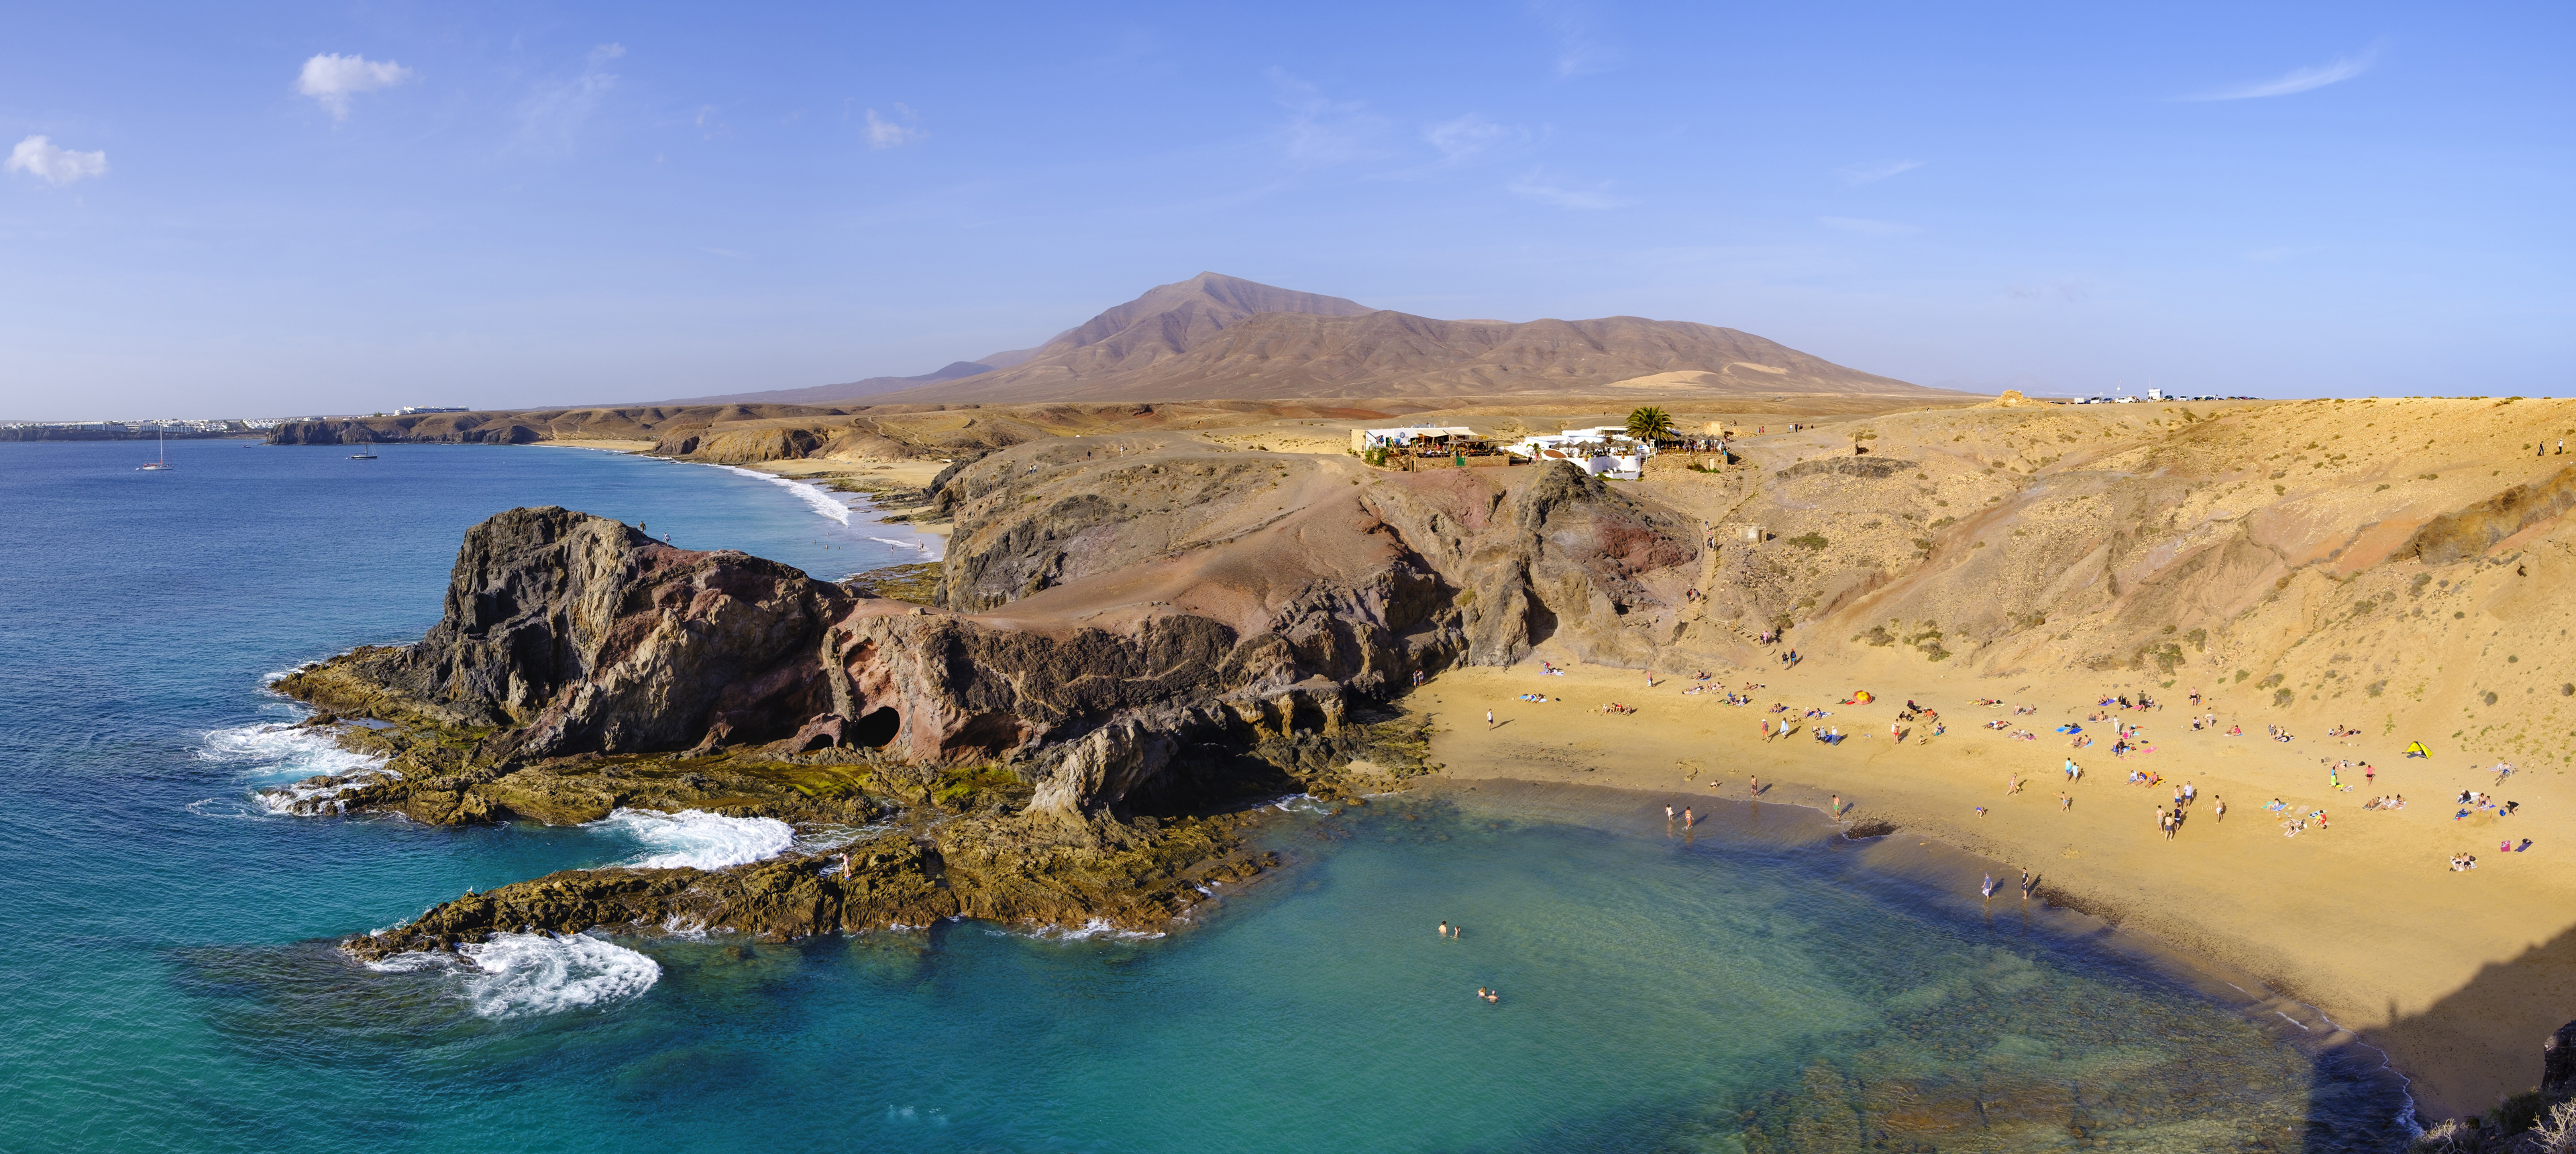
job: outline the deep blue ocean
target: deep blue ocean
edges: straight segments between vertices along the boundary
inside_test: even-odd
[[[2389,1149],[2402,1144],[2400,1087],[2367,1050],[2309,1050],[2305,1031],[2059,916],[1960,897],[1964,858],[1841,843],[1807,810],[1739,805],[1685,838],[1634,795],[1448,790],[1334,812],[1291,802],[1264,829],[1291,866],[1225,897],[1204,921],[1159,939],[1037,938],[978,923],[786,944],[661,937],[528,944],[521,955],[384,972],[352,965],[329,946],[335,936],[394,924],[462,891],[693,844],[682,826],[424,828],[396,819],[274,817],[252,790],[351,763],[350,756],[268,727],[301,715],[261,689],[266,676],[359,644],[411,641],[432,624],[461,532],[512,505],[559,504],[645,524],[683,546],[740,548],[830,577],[924,556],[906,537],[819,493],[725,470],[559,448],[384,446],[372,462],[331,449],[193,441],[170,444],[172,472],[135,472],[153,450],[131,444],[0,444],[0,999],[0,1150],[193,1151],[1401,1151]]]

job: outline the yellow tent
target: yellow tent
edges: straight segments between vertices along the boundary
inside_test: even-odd
[[[2408,757],[2429,758],[2429,752],[2421,741],[2409,743],[2403,754]]]

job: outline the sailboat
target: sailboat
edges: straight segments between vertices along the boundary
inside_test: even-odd
[[[355,460],[371,460],[378,459],[377,455],[367,451],[362,448],[359,452],[348,455],[348,459]]]
[[[137,467],[138,471],[166,471],[172,468],[166,457],[166,429],[160,431],[160,459],[153,463],[148,463]]]

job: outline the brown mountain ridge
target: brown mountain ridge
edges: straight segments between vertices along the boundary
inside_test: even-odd
[[[845,385],[693,399],[692,403],[761,401],[815,404],[866,397],[873,403],[1013,403],[1199,400],[1446,398],[1582,391],[1653,376],[1652,386],[1665,393],[1951,394],[1841,366],[1749,333],[1709,325],[1625,316],[1569,321],[1443,320],[1369,307],[1346,299],[1289,290],[1211,272],[1156,288],[1058,335],[1037,349],[1001,353],[912,378],[875,378]]]

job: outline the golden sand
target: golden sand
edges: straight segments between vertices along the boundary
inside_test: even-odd
[[[2087,722],[2104,692],[2133,691],[2127,683],[2003,685],[1917,672],[1876,680],[1804,666],[1793,672],[1731,671],[1728,687],[1758,682],[1752,707],[1727,706],[1722,693],[1682,694],[1692,683],[1625,670],[1582,668],[1548,677],[1535,664],[1445,672],[1409,702],[1438,723],[1433,755],[1449,780],[1505,779],[1689,792],[1740,803],[1758,774],[1764,800],[1826,808],[1839,796],[1845,821],[1883,821],[2043,876],[2042,895],[2270,984],[2390,1052],[2430,1117],[2472,1112],[2536,1079],[2540,1041],[2576,1012],[2576,969],[2558,942],[2576,916],[2576,880],[2558,862],[2569,832],[2558,786],[2518,777],[2496,792],[2524,803],[2517,816],[2452,819],[2461,789],[2493,789],[2493,775],[2471,770],[2461,754],[2406,760],[2403,736],[2267,740],[2262,719],[2223,693],[2197,712],[2180,685],[2154,711],[2108,711],[2143,728],[2147,751],[2114,758],[2110,722]],[[2176,839],[2162,837],[2154,813],[2186,781],[2200,793]],[[1909,697],[1939,711],[1946,736],[1920,721],[1901,745],[1888,728]],[[1764,740],[1758,723],[1814,706],[1830,711],[1787,739]],[[2327,821],[2291,838],[2266,804],[2278,798],[2298,815],[2325,808]],[[2344,775],[2349,792],[2331,792],[2321,758],[2375,765],[2375,785],[2357,767]],[[2403,811],[2363,811],[2361,803],[2378,794],[2405,794]],[[2024,742],[1980,726],[1999,717],[2039,736]],[[2055,727],[2079,723],[2096,742],[2079,751]],[[2452,873],[2447,861],[2454,852],[2476,853],[2479,869]],[[1851,735],[1837,747],[1810,738],[1823,725]],[[2132,769],[2161,774],[2157,787],[2124,783]],[[2528,853],[2499,853],[2505,838],[2535,841]],[[2191,731],[2194,713],[2216,712],[2217,727]],[[2071,755],[2084,771],[2067,785],[2061,763]],[[1878,697],[1868,705],[1840,704],[1864,688]],[[1628,716],[1600,711],[1609,701],[1638,707]],[[1979,696],[2005,696],[2006,706],[1975,707]],[[1515,700],[1522,693],[1546,693],[1546,705]]]

